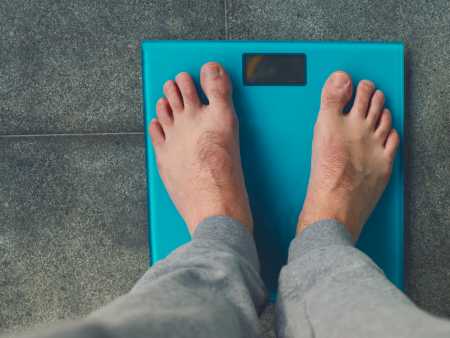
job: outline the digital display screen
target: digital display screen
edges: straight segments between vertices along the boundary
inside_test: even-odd
[[[247,85],[306,85],[306,54],[257,54],[249,53],[243,55],[243,60],[244,82]]]

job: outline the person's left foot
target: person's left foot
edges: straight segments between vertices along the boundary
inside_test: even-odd
[[[390,111],[384,107],[384,93],[376,89],[373,83],[367,80],[361,81],[357,87],[355,101],[349,112],[344,112],[344,108],[352,96],[352,82],[350,76],[341,70],[330,75],[323,88],[320,109],[314,131],[311,165],[311,173],[307,193],[299,219],[297,232],[301,233],[306,227],[320,220],[333,219],[345,225],[356,242],[364,224],[374,208],[386,186],[390,177],[395,156],[400,140],[397,131],[392,128],[392,117]]]
[[[150,131],[160,175],[169,194],[192,234],[201,221],[211,216],[228,216],[241,222],[251,233],[253,224],[242,172],[239,147],[238,125],[231,97],[231,84],[225,71],[219,64],[210,62],[201,68],[201,86],[209,101],[209,105],[202,105],[192,79],[187,73],[180,73],[174,81],[170,80],[166,82],[163,89],[166,97],[159,100],[157,104],[157,119],[151,120]]]

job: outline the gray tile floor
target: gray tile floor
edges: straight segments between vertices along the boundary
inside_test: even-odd
[[[22,329],[63,318],[77,318],[128,290],[147,266],[146,215],[146,179],[144,169],[144,144],[141,105],[139,42],[143,39],[251,39],[402,40],[407,46],[407,166],[406,291],[418,305],[436,314],[450,317],[450,137],[448,130],[450,125],[450,1],[370,1],[254,0],[88,1],[35,1],[0,1],[0,332],[12,334]],[[263,322],[267,336],[271,336],[273,307],[265,314]]]

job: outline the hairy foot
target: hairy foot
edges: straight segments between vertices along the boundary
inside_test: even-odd
[[[376,90],[373,82],[362,80],[357,87],[355,101],[349,113],[342,112],[352,95],[352,81],[346,73],[339,71],[332,74],[325,83],[322,94],[320,111],[315,125],[311,165],[311,174],[302,212],[300,213],[297,233],[303,231],[305,227],[319,220],[326,219],[335,219],[346,226],[356,242],[364,224],[377,203],[389,180],[396,151],[399,144],[399,135],[392,127],[392,120],[390,111],[384,107],[384,95],[380,90]]]
[[[231,97],[231,84],[225,71],[219,64],[210,62],[204,65],[201,70],[201,86],[209,101],[209,105],[202,104],[192,79],[187,73],[179,73],[175,80],[168,80],[163,87],[165,97],[157,102],[157,118],[150,123],[150,133],[155,151],[159,172],[169,194],[192,234],[200,222],[210,216],[229,216],[239,221],[252,231],[253,222],[250,210],[242,172],[239,147],[238,125]]]

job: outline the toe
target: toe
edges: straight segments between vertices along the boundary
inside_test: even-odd
[[[372,98],[367,116],[367,119],[372,128],[376,128],[375,127],[379,119],[381,112],[383,111],[384,105],[385,100],[383,92],[379,90],[376,90]]]
[[[210,104],[231,104],[231,85],[230,81],[226,72],[221,65],[215,62],[210,62],[202,66],[201,73],[201,85],[204,92],[207,97]]]
[[[169,80],[164,84],[163,89],[165,95],[170,105],[171,109],[172,112],[177,113],[182,111],[183,109],[183,103],[180,91],[177,85],[173,80]]]
[[[392,117],[390,112],[386,107],[382,112],[379,123],[375,132],[376,137],[377,137],[381,140],[382,144],[385,144],[386,140],[386,139],[392,128]]]
[[[342,113],[343,109],[348,101],[350,100],[352,92],[351,85],[351,80],[350,76],[346,73],[342,71],[337,71],[332,73],[325,83],[325,84],[322,90],[321,103],[321,111],[331,111],[337,113]]]
[[[362,80],[358,85],[353,106],[351,110],[352,114],[364,117],[366,117],[371,99],[375,88],[374,84],[370,81],[366,80]]]
[[[164,132],[162,127],[160,123],[157,119],[153,119],[150,124],[149,130],[152,142],[153,146],[154,144],[155,149],[162,145],[164,143],[165,139]]]
[[[391,130],[387,138],[385,146],[385,151],[387,155],[392,160],[395,156],[396,151],[398,148],[400,142],[400,138],[397,131],[395,129],[391,129]]]
[[[182,72],[176,76],[176,82],[180,90],[184,106],[187,107],[193,107],[198,108],[200,105],[200,100],[193,80],[191,76],[186,72]]]
[[[164,128],[166,128],[173,124],[173,117],[168,100],[165,98],[160,98],[158,101],[156,107],[158,120]]]

